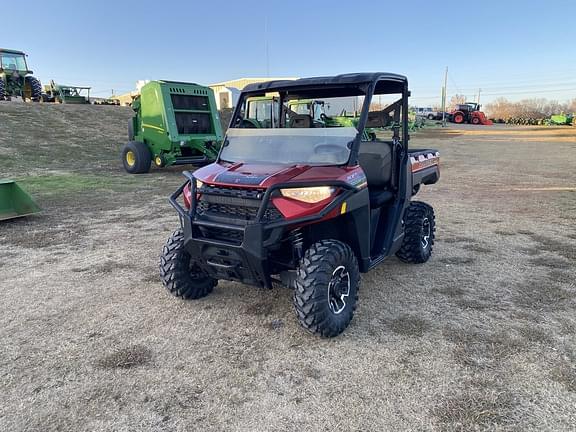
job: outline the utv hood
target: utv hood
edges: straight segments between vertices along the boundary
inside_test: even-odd
[[[349,171],[345,167],[327,166],[294,165],[276,164],[246,163],[237,163],[231,164],[223,162],[219,162],[204,167],[194,172],[194,176],[204,183],[228,186],[259,188],[266,188],[274,184],[290,182],[302,182],[328,180],[337,178]]]

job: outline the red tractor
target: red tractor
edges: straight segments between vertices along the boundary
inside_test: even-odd
[[[487,118],[484,112],[480,111],[481,105],[471,102],[467,102],[463,104],[456,105],[456,107],[453,111],[449,113],[449,121],[459,124],[465,123],[469,123],[477,125],[491,125],[494,123]]]

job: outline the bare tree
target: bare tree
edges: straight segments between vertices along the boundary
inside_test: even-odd
[[[566,103],[561,103],[555,100],[548,100],[543,98],[537,99],[527,99],[516,102],[511,102],[504,98],[500,98],[486,105],[486,110],[489,117],[500,119],[507,119],[513,117],[540,119],[547,118],[554,114],[566,113],[567,114],[576,112],[576,99]]]
[[[466,96],[465,96],[461,94],[454,94],[456,95],[452,96],[448,105],[449,110],[454,110],[456,106],[457,105],[466,103]]]

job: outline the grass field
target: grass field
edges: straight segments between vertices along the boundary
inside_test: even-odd
[[[436,129],[413,134],[412,146],[439,148],[442,156],[442,178],[437,185],[424,188],[418,198],[433,204],[437,213],[437,241],[431,261],[414,267],[391,259],[363,277],[358,309],[351,327],[340,337],[326,341],[305,333],[295,321],[289,289],[262,290],[222,281],[211,296],[192,303],[171,298],[159,282],[157,263],[162,244],[179,222],[166,197],[183,181],[177,167],[134,177],[123,172],[118,155],[130,113],[128,108],[0,103],[0,147],[3,177],[15,178],[36,197],[44,211],[41,215],[0,224],[0,430],[11,431],[174,431],[198,430],[284,431],[359,430],[363,431],[434,430],[574,430],[576,423],[576,128],[514,127],[503,126]]]

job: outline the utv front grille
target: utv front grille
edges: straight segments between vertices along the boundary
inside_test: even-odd
[[[200,191],[201,195],[196,210],[199,216],[214,217],[220,217],[245,222],[254,221],[257,217],[264,193],[258,190],[248,189],[230,188],[210,186],[204,185]],[[279,220],[284,217],[273,204],[269,203],[268,207],[263,214],[263,222],[270,222]]]
[[[258,212],[258,207],[252,207],[233,205],[214,203],[212,203],[200,200],[198,204],[197,211],[199,215],[210,216],[217,216],[236,219],[244,220],[246,221],[255,220]],[[264,211],[263,221],[273,221],[281,219],[282,217],[281,213],[274,207],[270,207]]]
[[[220,186],[216,186],[204,185],[202,188],[202,192],[206,192],[207,194],[220,196],[235,197],[249,199],[258,200],[262,199],[264,193],[263,190],[255,189],[243,189],[231,187]]]
[[[211,114],[206,113],[175,112],[175,116],[178,133],[183,135],[190,134],[212,134]]]

